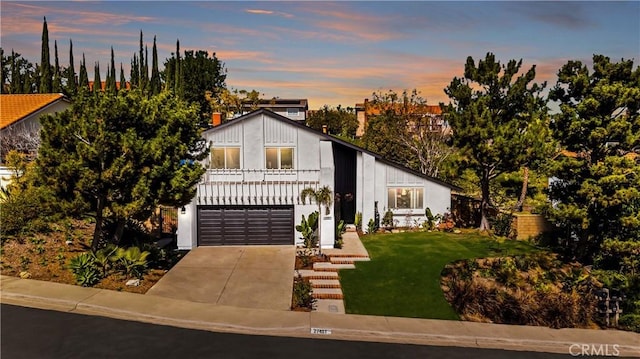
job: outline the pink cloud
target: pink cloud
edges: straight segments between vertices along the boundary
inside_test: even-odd
[[[291,14],[287,13],[278,11],[274,11],[261,9],[246,9],[245,12],[253,14],[264,15],[275,15],[287,18],[290,18],[295,17]]]

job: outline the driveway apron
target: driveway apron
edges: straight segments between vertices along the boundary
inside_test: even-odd
[[[290,310],[293,281],[292,273],[295,259],[295,246],[241,246],[199,247],[192,250],[155,285],[146,294],[190,301],[238,307],[280,310]]]

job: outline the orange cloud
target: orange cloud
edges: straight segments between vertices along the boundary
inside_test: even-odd
[[[274,15],[281,16],[286,18],[290,18],[294,17],[293,15],[288,13],[277,11],[266,10],[260,9],[246,9],[245,12],[253,14],[268,15]]]

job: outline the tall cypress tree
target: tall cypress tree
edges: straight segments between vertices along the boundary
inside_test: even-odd
[[[102,91],[101,86],[102,88],[101,81],[99,65],[99,62],[96,62],[94,68],[94,74],[93,91],[94,93],[98,93]]]
[[[134,88],[138,88],[139,86],[139,73],[140,75],[139,69],[139,65],[137,55],[134,53],[131,63],[130,79],[131,87]]]
[[[67,68],[65,76],[67,81],[66,87],[66,91],[68,95],[73,96],[76,94],[77,90],[76,78],[74,61],[73,52],[73,45],[71,39],[70,39],[69,62],[69,67]]]
[[[126,90],[126,80],[124,71],[122,63],[120,65],[120,85],[119,90]]]
[[[109,93],[113,94],[117,93],[115,68],[113,47],[111,47],[111,54],[110,67],[108,70],[108,76],[105,90]]]
[[[141,75],[141,80],[143,77],[144,81],[144,86],[140,86],[144,91],[149,90],[149,76],[148,55],[148,48],[149,47],[145,46],[145,54],[144,69]]]
[[[161,91],[161,84],[160,75],[158,67],[158,59],[156,42],[156,38],[154,35],[154,39],[152,53],[152,68],[150,84],[150,93],[153,95],[159,94]]]
[[[179,40],[178,38],[176,45],[176,56],[175,77],[174,84],[175,94],[180,98],[182,98],[182,71],[181,69],[182,63],[180,59],[180,45]]]
[[[46,17],[44,17],[43,29],[42,34],[41,56],[40,69],[40,76],[39,93],[52,93],[52,79],[50,59],[49,45],[48,30],[46,19]]]
[[[89,90],[89,86],[88,75],[86,66],[86,62],[84,52],[82,56],[82,61],[80,67],[79,79],[78,84],[79,89],[84,90]]]
[[[58,51],[57,44],[57,40],[54,40],[54,68],[53,81],[52,88],[54,93],[61,93],[62,91],[62,81],[60,68],[59,63]]]
[[[145,80],[145,73],[144,69],[145,59],[144,53],[143,34],[141,29],[140,33],[139,52],[139,76],[138,85],[140,89],[144,89],[146,85]]]

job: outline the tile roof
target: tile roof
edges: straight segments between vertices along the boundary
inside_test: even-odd
[[[55,102],[64,98],[63,94],[2,94],[0,97],[0,130]]]

